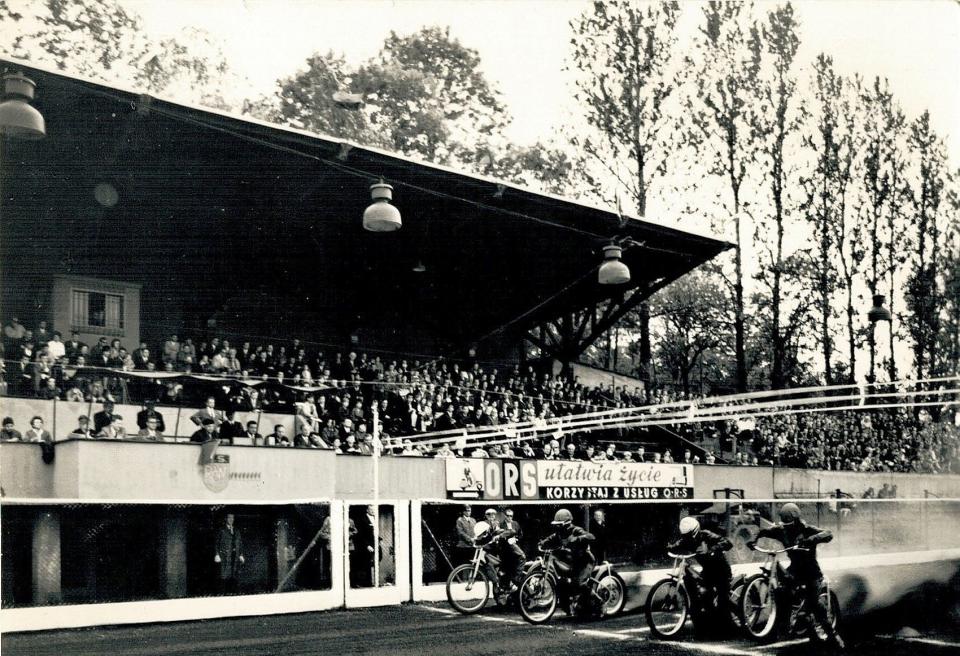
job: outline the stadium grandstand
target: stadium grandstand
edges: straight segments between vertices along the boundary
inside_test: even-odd
[[[935,527],[956,524],[960,453],[956,413],[960,379],[953,377],[684,398],[605,374],[587,376],[577,360],[587,347],[645,298],[729,248],[723,241],[325,137],[171,102],[7,60],[36,83],[34,105],[47,122],[45,139],[4,141],[0,157],[2,359],[0,363],[3,626],[13,630],[252,615],[437,600],[462,545],[453,527],[467,502],[516,511],[528,555],[559,505],[573,509],[587,526],[601,509],[611,522],[606,557],[622,567],[635,607],[665,558],[664,545],[679,517],[693,515],[733,540],[735,565],[756,564],[745,544],[774,518],[776,500],[798,499],[808,520],[833,526],[839,538],[822,553],[866,591],[872,580],[856,567],[958,561],[958,534]],[[360,220],[371,201],[399,210],[385,215],[399,230],[375,233]],[[629,281],[616,285],[599,284],[605,256],[629,267]],[[230,594],[231,605],[208,604],[206,597]]]

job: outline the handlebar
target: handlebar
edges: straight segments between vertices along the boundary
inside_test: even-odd
[[[688,559],[696,556],[698,554],[694,553],[681,554],[672,552],[673,551],[667,551],[668,555],[673,558]]]
[[[791,551],[812,551],[808,548],[802,547],[796,545],[779,549],[768,549],[753,545],[752,550],[769,555],[775,555]]]

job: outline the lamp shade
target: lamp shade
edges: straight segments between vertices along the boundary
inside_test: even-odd
[[[888,322],[892,321],[892,315],[888,308],[884,308],[885,296],[883,295],[873,295],[873,306],[868,313],[868,320],[872,323],[876,323],[880,321],[884,321]]]
[[[617,285],[626,283],[630,281],[630,272],[628,267],[621,261],[622,249],[616,245],[612,244],[604,247],[604,256],[605,260],[598,270],[598,282],[603,285]]]
[[[365,211],[363,217],[363,228],[368,231],[375,232],[391,232],[400,229],[402,225],[401,215],[398,209],[390,203],[392,196],[392,186],[381,182],[371,185],[371,195],[374,201]]]
[[[21,139],[39,139],[46,136],[45,121],[41,113],[28,102],[33,99],[35,86],[33,81],[19,74],[8,74],[3,77],[4,93],[4,99],[0,104],[0,134]]]

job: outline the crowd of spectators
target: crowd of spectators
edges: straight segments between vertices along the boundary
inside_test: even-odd
[[[145,342],[129,354],[116,339],[101,338],[91,348],[74,333],[68,341],[42,321],[32,332],[15,319],[3,327],[4,362],[14,363],[13,372],[0,367],[0,383],[12,395],[86,402],[103,406],[91,422],[79,425],[73,436],[117,438],[163,439],[165,428],[154,404],[205,407],[191,418],[197,430],[190,438],[200,442],[215,434],[228,443],[240,437],[244,443],[333,449],[340,453],[368,455],[373,452],[372,422],[375,408],[385,454],[405,456],[463,456],[641,462],[731,463],[746,466],[769,465],[839,470],[947,472],[958,471],[958,432],[955,425],[906,408],[760,416],[743,421],[726,419],[553,435],[541,440],[494,439],[482,447],[467,446],[453,438],[445,442],[417,440],[420,434],[531,421],[546,424],[557,418],[612,408],[638,407],[648,403],[640,387],[610,386],[588,387],[573,378],[518,365],[485,368],[478,362],[427,361],[314,350],[296,338],[288,343],[238,344],[216,337],[198,343],[172,334],[153,350]],[[283,425],[262,426],[260,421],[239,424],[232,414],[237,410],[296,415],[294,435],[287,435]],[[114,402],[135,402],[147,406],[137,417],[137,431],[126,432],[123,419],[112,414]],[[654,406],[679,400],[666,390],[656,390],[652,399]],[[207,380],[186,380],[169,373],[204,375]],[[149,372],[164,372],[168,375],[151,378]]]

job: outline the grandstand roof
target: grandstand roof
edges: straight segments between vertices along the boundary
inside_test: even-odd
[[[627,287],[645,288],[661,279],[673,280],[731,246],[716,239],[637,219],[621,223],[614,212],[332,138],[155,98],[9,60],[0,60],[5,67],[21,69],[38,84],[35,105],[46,118],[48,137],[38,142],[6,140],[2,152],[3,234],[4,301],[14,306],[44,284],[43,274],[72,273],[119,279],[144,284],[144,312],[150,299],[182,302],[185,317],[227,306],[236,297],[285,299],[273,312],[333,315],[345,335],[363,326],[416,324],[451,345],[463,346],[509,323],[514,336],[535,323],[625,292],[596,284],[595,269],[601,260],[600,246],[614,236],[628,236],[646,245],[624,252],[634,277]],[[360,218],[370,201],[369,184],[381,177],[394,186],[394,203],[403,215],[403,230],[386,235],[364,232]],[[107,182],[120,193],[115,206],[105,207],[95,200],[94,187]],[[411,270],[418,260],[428,268],[422,274]]]

